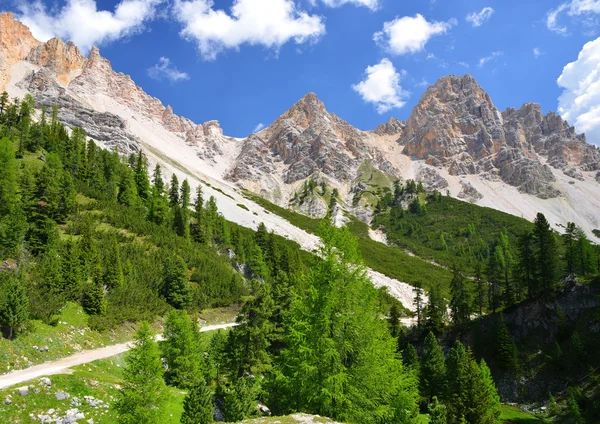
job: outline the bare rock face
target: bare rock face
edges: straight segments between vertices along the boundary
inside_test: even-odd
[[[71,42],[65,43],[59,38],[54,38],[45,43],[39,44],[31,49],[26,59],[31,62],[55,72],[58,81],[66,87],[81,71],[87,60],[79,51],[79,49]]]
[[[6,13],[0,13],[0,92],[4,90],[9,80],[8,71],[12,65],[21,60],[25,59],[30,50],[41,43],[32,36],[30,29],[15,19],[13,13],[9,12]]]
[[[465,181],[461,181],[462,188],[458,196],[461,199],[467,200],[469,202],[474,203],[479,200],[483,197],[473,186],[470,182]]]
[[[364,158],[373,158],[364,145],[365,134],[333,114],[328,113],[324,105],[313,93],[309,93],[268,127],[260,132],[250,136],[245,140],[241,151],[227,177],[235,181],[242,180],[259,181],[262,172],[272,172],[277,164],[283,168],[283,179],[285,183],[292,183],[306,178],[318,171],[339,181],[349,181],[353,179],[357,169]]]
[[[435,169],[428,167],[422,167],[417,174],[417,180],[422,182],[425,189],[430,192],[435,190],[440,191],[448,187],[448,182]]]
[[[60,121],[70,128],[83,128],[89,136],[101,142],[110,149],[114,148],[121,153],[126,155],[139,151],[139,140],[128,131],[124,120],[114,114],[97,112],[87,107],[68,93],[56,80],[53,71],[43,67],[39,71],[32,73],[17,85],[29,92],[39,106],[51,107],[56,106],[58,110],[58,117]]]
[[[444,77],[429,88],[410,116],[399,142],[405,145],[405,153],[435,166],[445,166],[452,175],[480,174],[491,180],[497,175],[506,183],[518,187],[520,191],[543,198],[557,197],[561,193],[550,185],[556,179],[546,163],[554,168],[564,170],[568,175],[578,179],[583,178],[580,171],[592,171],[600,168],[600,150],[586,143],[585,136],[576,134],[574,128],[553,112],[544,116],[538,104],[526,103],[518,110],[510,108],[501,113],[495,106],[489,96],[470,75]]]
[[[406,121],[401,121],[396,118],[392,117],[385,124],[381,124],[377,126],[377,127],[374,131],[375,134],[380,135],[399,135],[400,137],[406,126]]]

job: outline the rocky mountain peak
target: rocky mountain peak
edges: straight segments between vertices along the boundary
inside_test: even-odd
[[[279,120],[291,120],[295,125],[303,128],[307,128],[312,126],[320,120],[329,116],[324,104],[321,100],[319,100],[316,94],[311,92],[305,95],[278,119]]]
[[[27,56],[27,60],[40,66],[50,69],[56,74],[59,82],[66,86],[80,73],[87,60],[80,52],[73,42],[64,43],[62,39],[58,38],[53,38],[47,42],[40,44],[31,49]]]
[[[386,123],[378,125],[374,132],[375,134],[380,135],[398,135],[402,133],[406,125],[406,121],[401,121],[394,117],[391,117]]]
[[[8,70],[17,62],[24,59],[32,48],[41,43],[34,38],[29,28],[14,18],[14,14],[10,12],[0,13],[0,91],[4,90],[9,79]]]

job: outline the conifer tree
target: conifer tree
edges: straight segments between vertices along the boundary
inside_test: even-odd
[[[576,264],[576,256],[577,252],[576,239],[576,225],[572,222],[568,222],[565,229],[565,233],[562,237],[565,248],[565,255],[566,271],[567,275],[575,274]]]
[[[97,264],[92,276],[92,282],[88,286],[84,292],[82,301],[82,305],[85,311],[90,315],[103,315],[106,311],[106,302],[104,288],[103,273],[100,264]]]
[[[149,179],[147,162],[140,149],[137,156],[135,165],[134,178],[136,184],[138,196],[145,202],[150,198],[150,184]]]
[[[0,218],[13,212],[17,205],[18,197],[17,161],[15,159],[15,153],[11,142],[9,138],[2,138],[0,141]]]
[[[433,283],[428,293],[429,297],[425,312],[425,324],[424,328],[426,332],[433,332],[435,336],[442,333],[445,326],[446,308],[446,302],[443,298],[439,284]]]
[[[194,204],[194,215],[195,223],[193,227],[193,239],[198,243],[203,244],[206,242],[204,230],[204,200],[202,186],[198,184],[196,194],[196,200]]]
[[[474,271],[474,281],[476,293],[475,294],[476,309],[480,317],[483,316],[483,310],[486,300],[487,290],[486,283],[483,277],[482,272],[482,267],[481,262],[478,261],[475,266]]]
[[[534,254],[537,271],[537,276],[541,285],[541,289],[545,291],[549,289],[556,281],[557,277],[557,271],[558,257],[556,240],[548,222],[542,213],[538,213],[534,222],[533,238]]]
[[[428,407],[429,415],[429,424],[447,424],[447,408],[443,403],[439,402],[438,397],[434,396],[431,403]]]
[[[29,302],[26,291],[21,282],[16,277],[10,277],[4,288],[0,302],[0,326],[5,327],[8,331],[7,335],[8,339],[12,339],[19,327],[27,321],[29,316],[28,308]]]
[[[413,344],[409,343],[406,347],[402,352],[402,359],[404,366],[408,369],[415,370],[413,371],[419,372],[420,366],[419,358],[416,350]]]
[[[520,286],[526,289],[529,297],[533,296],[538,292],[539,288],[538,276],[537,276],[536,271],[532,232],[526,232],[519,237],[517,245],[518,249],[517,274],[520,281]]]
[[[190,318],[186,311],[174,310],[167,315],[164,331],[164,338],[165,340],[161,346],[163,354],[168,366],[165,376],[168,383],[181,388],[190,388],[194,387],[203,380],[203,366],[204,360],[200,344],[200,335],[198,327]]]
[[[256,409],[255,393],[251,381],[247,378],[237,378],[231,388],[224,394],[224,414],[226,422],[236,422],[241,421],[251,416]]]
[[[123,286],[124,282],[124,277],[121,259],[120,248],[118,241],[115,235],[110,236],[110,245],[106,257],[104,280],[104,284],[111,289],[115,289]]]
[[[500,368],[506,371],[513,372],[517,371],[518,367],[516,344],[510,335],[502,316],[501,316],[497,326],[495,343],[496,355],[498,359],[498,364]]]
[[[421,357],[420,370],[420,393],[423,398],[430,400],[435,396],[442,396],[445,394],[446,378],[446,370],[445,357],[443,351],[436,338],[433,332],[430,331],[425,338],[423,350]]]
[[[169,206],[170,204],[171,208],[175,208],[178,207],[179,203],[179,184],[177,176],[174,174],[172,174],[169,190]]]
[[[63,278],[61,290],[67,300],[79,301],[81,296],[83,283],[82,276],[81,264],[77,247],[70,239],[64,245],[62,257],[62,278]]]
[[[176,231],[178,235],[185,238],[189,238],[190,231],[189,226],[189,216],[190,194],[190,187],[188,182],[186,178],[183,182],[181,186],[180,200],[180,204],[175,209],[175,217],[174,226]]]
[[[390,336],[386,323],[379,318],[378,294],[366,276],[360,260],[356,241],[347,228],[339,229],[324,223],[321,232],[320,260],[314,264],[303,282],[307,288],[306,295],[295,301],[285,319],[289,328],[285,342],[289,347],[280,354],[281,361],[270,389],[272,406],[279,412],[301,410],[351,422],[411,422],[418,413],[413,375],[396,358],[395,340]]]
[[[388,318],[388,322],[390,327],[390,330],[392,337],[397,338],[399,334],[400,328],[400,311],[397,305],[394,303],[390,308],[390,313]]]
[[[166,258],[163,268],[163,281],[162,292],[168,303],[175,308],[180,309],[186,308],[191,303],[191,292],[189,284],[188,269],[184,260],[178,256],[174,256]]]
[[[236,321],[240,324],[229,332],[227,351],[229,356],[230,368],[236,377],[241,377],[247,373],[255,375],[261,375],[270,370],[272,360],[269,354],[272,333],[274,329],[271,319],[275,305],[272,298],[270,285],[266,283],[258,283],[255,297],[245,303]]]
[[[118,196],[117,198],[119,203],[125,206],[132,207],[139,205],[139,197],[137,191],[136,183],[132,169],[126,166],[121,168],[121,178],[118,185]]]
[[[193,386],[184,400],[183,407],[184,411],[179,422],[182,424],[209,424],[214,422],[214,407],[211,392],[205,381],[199,381],[194,387]]]
[[[451,317],[454,324],[461,327],[467,324],[470,320],[473,300],[471,291],[468,285],[467,280],[462,270],[455,267],[453,271],[453,278],[451,282],[451,299],[450,303]]]
[[[475,411],[474,415],[478,418],[478,422],[484,424],[492,424],[497,423],[501,413],[500,405],[500,399],[489,368],[484,360],[482,359],[479,364],[480,374],[480,382],[476,382],[474,387],[475,399],[472,406]]]
[[[414,285],[413,289],[414,295],[413,305],[415,306],[415,313],[417,321],[417,329],[421,328],[423,316],[423,289],[421,283],[417,281]]]
[[[162,423],[162,407],[166,399],[166,388],[163,378],[163,369],[159,349],[147,322],[143,322],[136,334],[133,349],[127,354],[124,372],[124,382],[115,406],[119,414],[118,420],[119,424],[137,424],[141,423],[158,424]]]

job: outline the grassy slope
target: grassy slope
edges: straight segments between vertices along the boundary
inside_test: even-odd
[[[368,226],[354,218],[349,225],[350,230],[358,237],[358,242],[365,264],[374,270],[393,278],[412,284],[420,282],[426,287],[433,282],[439,282],[446,286],[452,278],[450,271],[409,255],[398,247],[388,246],[371,239],[368,234]],[[294,225],[310,233],[319,235],[320,220],[311,218],[293,211],[276,205],[255,195],[245,192],[246,196],[269,211],[282,217]]]

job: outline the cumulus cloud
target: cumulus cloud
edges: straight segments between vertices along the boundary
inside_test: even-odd
[[[467,15],[466,20],[468,22],[470,22],[473,27],[479,27],[488,20],[490,19],[494,12],[494,9],[490,7],[485,7],[479,12],[474,12]]]
[[[165,57],[160,57],[159,62],[151,67],[147,71],[149,76],[156,80],[163,80],[165,79],[171,82],[177,82],[190,79],[187,73],[179,71],[176,66],[172,64],[169,58]]]
[[[493,52],[488,56],[481,58],[478,63],[478,67],[482,68],[487,63],[500,57],[504,55],[504,52],[500,51],[497,51]]]
[[[164,0],[123,0],[115,6],[114,11],[99,10],[95,0],[67,0],[66,4],[60,8],[48,10],[42,1],[37,0],[33,2],[22,1],[16,5],[18,10],[16,14],[19,20],[29,27],[36,38],[42,41],[46,41],[54,37],[59,37],[73,41],[83,52],[88,52],[93,45],[99,45],[119,39],[143,31],[144,23],[153,19],[157,13],[157,6]]]
[[[339,7],[346,4],[353,4],[357,6],[364,6],[372,10],[377,10],[380,6],[380,0],[321,0],[326,6],[333,7]],[[310,0],[310,2],[314,7],[317,3],[317,0]]]
[[[540,49],[536,47],[536,48],[533,49],[533,53],[535,58],[537,59],[539,57],[543,54]]]
[[[265,128],[265,125],[262,123],[258,123],[252,132],[252,133],[256,133],[260,131],[264,128]]]
[[[585,44],[579,54],[577,60],[566,65],[557,81],[558,85],[564,89],[558,100],[558,113],[576,127],[577,131],[586,133],[588,141],[600,147],[600,38]]]
[[[581,16],[585,17],[591,15],[600,13],[600,0],[572,0],[561,4],[555,9],[548,11],[546,18],[546,24],[548,29],[559,34],[564,35],[568,34],[568,28],[564,25],[559,24],[558,19],[561,14],[566,11],[567,15],[572,16]]]
[[[394,108],[402,108],[406,103],[409,93],[400,86],[401,77],[405,75],[405,71],[397,72],[390,59],[385,58],[378,64],[366,68],[364,80],[352,86],[353,90],[357,92],[362,98],[366,102],[374,104],[378,113],[382,114]]]
[[[422,15],[418,14],[413,17],[407,16],[403,17],[384,23],[383,30],[375,33],[373,37],[376,43],[383,47],[390,52],[399,55],[410,53],[415,53],[424,50],[426,44],[433,36],[445,34],[457,23],[454,18],[446,22],[428,22]]]
[[[315,15],[310,15],[306,12],[299,9],[292,0],[235,0],[229,12],[220,9],[214,10],[214,0],[175,0],[174,9],[176,19],[182,24],[183,28],[179,34],[186,39],[196,42],[203,58],[207,60],[214,60],[219,53],[227,49],[238,49],[242,44],[259,45],[277,50],[291,40],[298,44],[317,42],[325,33],[325,25],[322,17]]]

